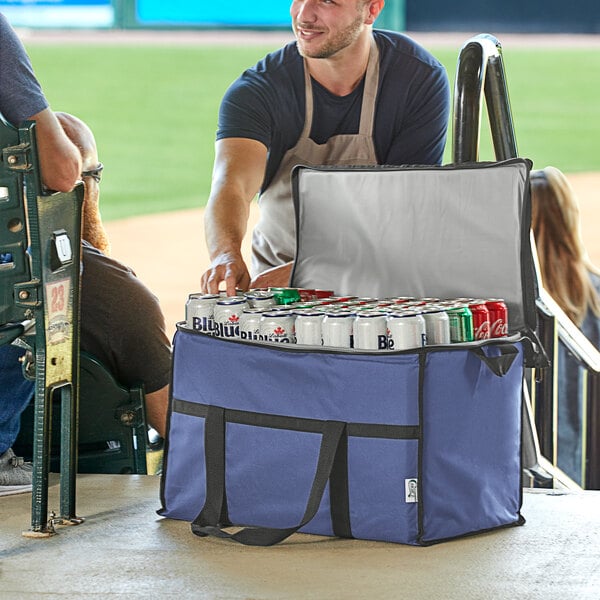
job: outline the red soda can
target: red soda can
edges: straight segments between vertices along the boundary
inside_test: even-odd
[[[328,298],[334,295],[334,291],[332,290],[314,289],[316,290],[311,290],[314,292],[315,298],[316,299],[323,299]]]
[[[471,310],[473,318],[473,328],[474,340],[482,340],[490,338],[490,329],[491,325],[490,318],[490,312],[484,300],[474,300],[468,304],[470,310]]]
[[[506,304],[503,299],[487,299],[485,303],[488,309],[490,316],[490,337],[495,338],[506,337],[508,334],[508,312]]]
[[[318,299],[315,289],[298,288],[298,292],[300,296],[300,300],[303,301],[309,301]]]

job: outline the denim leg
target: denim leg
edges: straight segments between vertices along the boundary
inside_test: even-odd
[[[18,359],[24,354],[24,350],[11,345],[2,345],[0,349],[0,454],[4,453],[15,441],[19,431],[21,414],[30,401],[34,393],[34,382],[24,379],[21,368],[21,364]]]

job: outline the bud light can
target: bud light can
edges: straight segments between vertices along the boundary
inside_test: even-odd
[[[294,343],[295,339],[294,335],[295,315],[289,311],[272,311],[268,310],[262,314],[259,327],[259,331],[260,339],[264,341],[280,343]]]
[[[469,305],[469,309],[471,310],[473,321],[473,332],[474,340],[484,340],[490,338],[490,316],[489,311],[484,300],[473,300]]]
[[[508,334],[508,312],[506,303],[501,299],[487,299],[486,302],[490,317],[490,337],[493,338],[506,337]]]
[[[473,325],[472,314],[467,305],[461,304],[454,304],[447,307],[447,312],[449,319],[451,343],[456,343],[469,342],[473,341]]]
[[[239,331],[239,321],[244,309],[248,307],[245,297],[237,296],[231,297],[223,297],[218,300],[214,308],[215,333],[218,337],[229,338],[236,338],[240,336]]]
[[[426,345],[426,324],[423,315],[413,311],[391,312],[387,318],[387,324],[390,350],[402,350],[418,348]]]
[[[353,348],[353,325],[356,314],[350,311],[327,311],[323,318],[322,327],[322,337],[324,346],[342,348]]]
[[[242,340],[256,341],[260,339],[260,323],[262,314],[265,310],[256,308],[245,308],[240,316],[239,325],[239,335]]]
[[[295,329],[296,343],[301,344],[315,346],[321,346],[323,342],[322,337],[322,324],[324,316],[323,311],[308,309],[296,312],[296,316]]]
[[[214,334],[215,327],[214,318],[214,308],[220,297],[218,294],[190,294],[186,303],[186,326],[190,329],[198,330],[210,335]]]
[[[426,341],[427,345],[443,345],[451,343],[449,318],[447,313],[443,310],[435,308],[426,309],[422,314],[425,321],[426,331]]]
[[[386,350],[388,347],[387,322],[386,315],[377,311],[361,311],[356,317],[354,323],[354,348],[366,350]]]

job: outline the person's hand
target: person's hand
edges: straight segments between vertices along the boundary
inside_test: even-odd
[[[288,287],[290,282],[292,267],[293,269],[293,261],[279,266],[274,267],[263,272],[250,282],[250,288],[284,287]]]
[[[225,282],[226,290],[228,296],[234,296],[236,293],[236,289],[247,290],[250,283],[250,276],[245,263],[241,255],[229,253],[222,253],[213,260],[209,269],[202,275],[201,282],[201,291],[204,293],[218,293],[221,282]]]

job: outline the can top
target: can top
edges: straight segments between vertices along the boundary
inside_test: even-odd
[[[246,298],[255,299],[270,299],[275,297],[275,295],[272,291],[264,290],[250,290],[244,293]]]
[[[326,318],[344,318],[355,317],[356,313],[352,311],[346,310],[327,310],[325,314]]]
[[[218,299],[217,304],[222,305],[233,305],[242,304],[246,302],[246,299],[243,297],[237,296],[234,296],[230,297],[222,297],[219,301]]]
[[[284,311],[270,308],[262,312],[262,317],[273,318],[294,318],[294,313],[290,311]]]
[[[362,319],[382,317],[385,318],[387,313],[383,311],[377,310],[363,310],[358,313],[357,316],[358,319]]]

